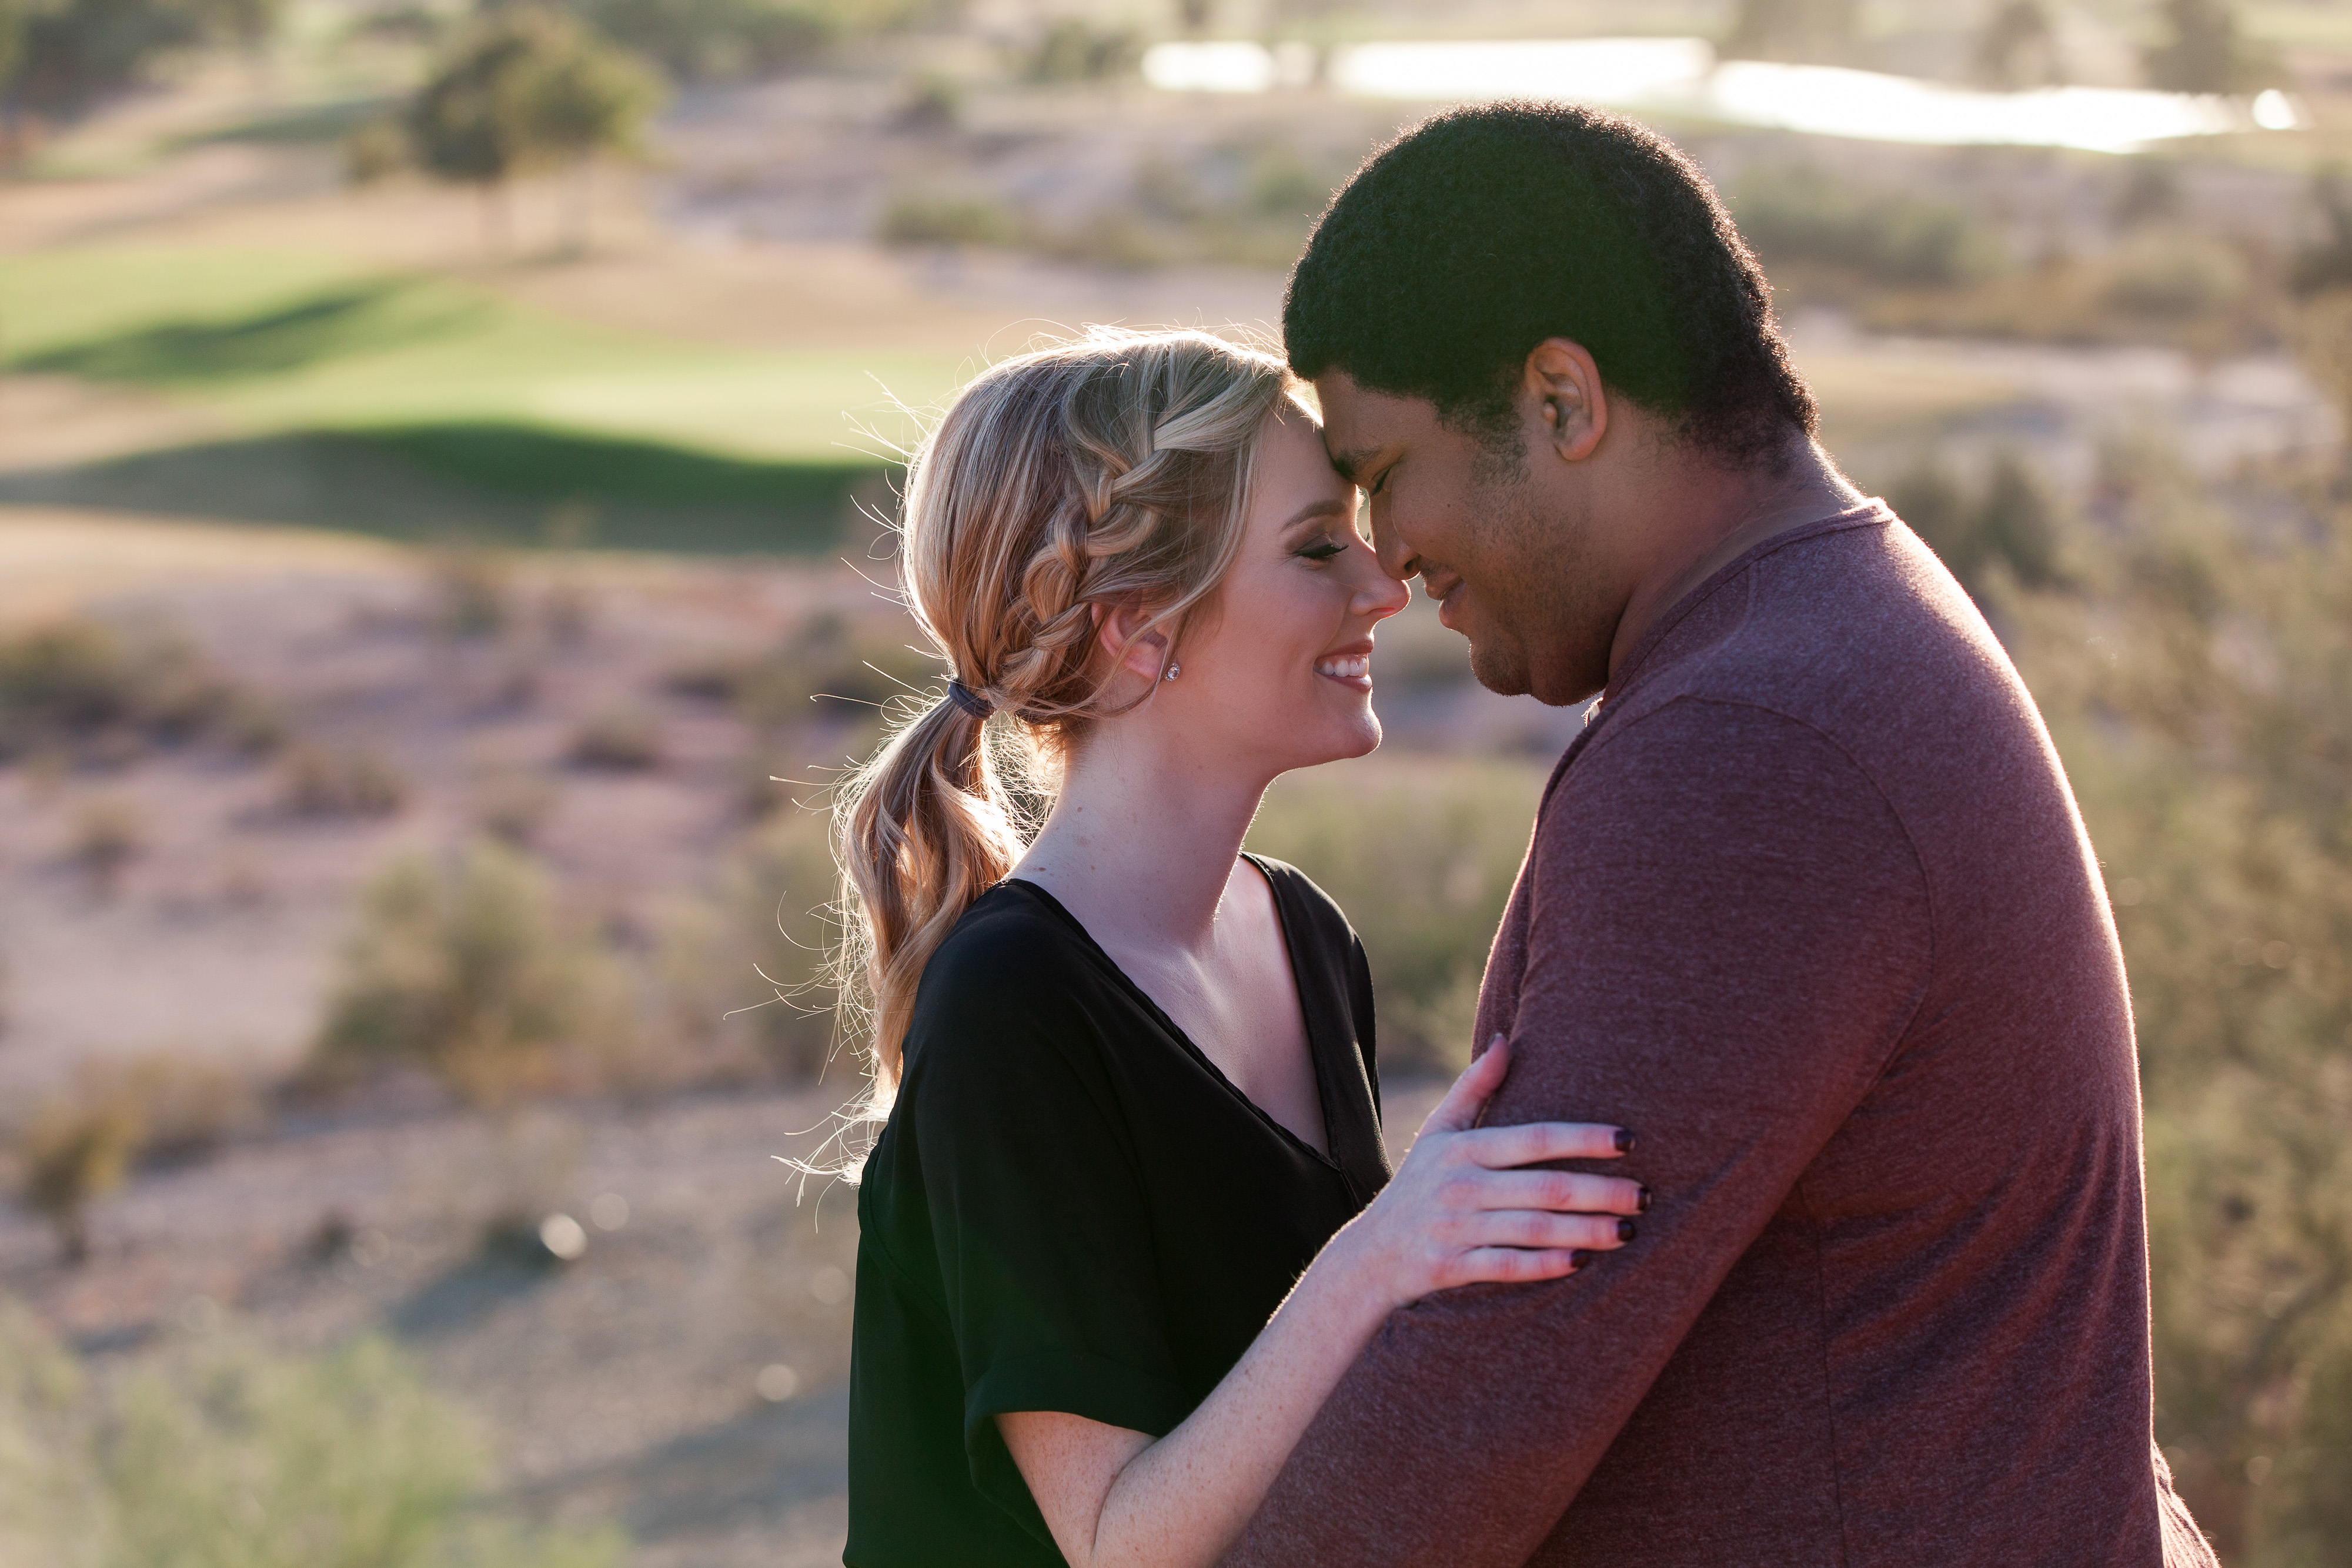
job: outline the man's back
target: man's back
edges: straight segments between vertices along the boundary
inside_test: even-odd
[[[1555,777],[1488,970],[1477,1035],[1510,1034],[1517,1060],[1490,1121],[1599,1116],[1633,1127],[1642,1142],[1628,1165],[1658,1196],[1634,1245],[1553,1286],[1460,1291],[1397,1314],[1308,1432],[1234,1560],[1664,1564],[2159,1563],[2170,1493],[2152,1458],[2138,1106],[2128,1000],[2104,895],[2063,774],[2028,696],[1972,607],[1909,530],[1873,509],[1787,533],[1748,553],[1651,629]]]

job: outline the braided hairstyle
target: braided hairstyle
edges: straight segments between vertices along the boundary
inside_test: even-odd
[[[1188,616],[1213,594],[1238,552],[1258,439],[1269,415],[1299,384],[1280,360],[1200,332],[1140,333],[1096,328],[1082,339],[999,362],[965,386],[911,461],[899,532],[909,608],[961,685],[902,722],[840,792],[834,828],[845,909],[845,1005],[864,1029],[872,1086],[860,1119],[879,1120],[894,1097],[916,988],[927,961],[971,902],[1011,872],[1033,827],[1005,786],[1008,770],[1039,785],[1034,762],[1057,763],[1090,720],[1108,715],[1106,684],[1118,662],[1096,656],[1097,608],[1136,604],[1150,613],[1134,640],[1159,631],[1172,649]],[[983,714],[1002,716],[994,746]]]

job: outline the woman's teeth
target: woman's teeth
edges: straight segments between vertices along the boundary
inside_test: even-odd
[[[1369,654],[1326,659],[1318,662],[1313,666],[1317,674],[1337,679],[1349,681],[1366,679],[1369,674]]]

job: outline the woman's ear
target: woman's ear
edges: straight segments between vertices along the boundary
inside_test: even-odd
[[[1120,668],[1155,683],[1160,676],[1169,653],[1169,637],[1161,631],[1150,629],[1152,614],[1139,603],[1108,606],[1098,603],[1092,606],[1097,642],[1106,655]]]

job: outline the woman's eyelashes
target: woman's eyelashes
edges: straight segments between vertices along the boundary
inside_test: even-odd
[[[1318,563],[1329,560],[1344,553],[1347,548],[1345,543],[1333,539],[1328,533],[1318,536],[1295,552],[1298,557]]]

